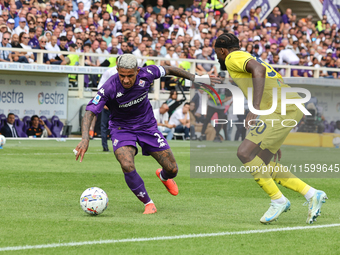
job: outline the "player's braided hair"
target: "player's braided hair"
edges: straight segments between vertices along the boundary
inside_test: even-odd
[[[234,34],[230,33],[226,32],[228,33],[224,33],[218,37],[215,43],[215,48],[221,48],[232,49],[236,48],[238,49],[240,48],[239,44],[239,40]]]

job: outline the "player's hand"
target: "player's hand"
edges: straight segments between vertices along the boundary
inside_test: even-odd
[[[44,121],[41,119],[39,119],[39,124],[43,126],[45,125]]]
[[[215,84],[219,84],[222,83],[223,80],[221,78],[217,77],[214,75],[209,75],[210,80],[210,84],[213,86],[215,86]]]
[[[104,104],[104,109],[107,110],[109,110],[109,108],[105,105]]]
[[[255,120],[257,117],[257,115],[251,112],[249,112],[246,117],[245,122],[245,128],[248,129],[249,129],[250,125],[254,126],[256,125],[256,121]],[[251,120],[253,121],[250,121]]]
[[[274,162],[276,162],[277,157],[279,162],[280,161],[282,154],[281,150],[279,149],[275,155],[274,156]]]
[[[84,157],[84,155],[86,152],[88,148],[89,144],[89,140],[81,139],[83,140],[79,143],[75,149],[76,150],[75,154],[76,152],[76,162],[78,159],[80,155],[80,162],[82,162]]]

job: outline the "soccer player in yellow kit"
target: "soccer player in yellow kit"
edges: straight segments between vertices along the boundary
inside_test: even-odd
[[[218,37],[215,43],[215,50],[222,70],[227,70],[230,76],[248,99],[248,87],[253,87],[253,107],[257,110],[266,110],[271,108],[273,99],[273,88],[277,88],[278,102],[277,107],[272,114],[264,116],[258,116],[250,112],[246,117],[245,125],[249,129],[248,121],[256,119],[262,120],[264,124],[259,121],[255,124],[251,125],[250,131],[239,147],[237,153],[238,157],[260,186],[271,197],[271,203],[269,208],[259,221],[265,224],[277,220],[280,214],[287,211],[290,207],[290,202],[281,192],[273,180],[285,187],[298,192],[306,198],[309,204],[307,223],[311,224],[320,215],[322,203],[324,203],[327,196],[325,192],[314,188],[308,185],[293,174],[289,172],[277,171],[283,167],[275,160],[281,160],[281,154],[280,147],[292,128],[287,126],[293,126],[300,121],[303,115],[299,108],[293,104],[287,106],[286,115],[281,115],[281,87],[290,87],[284,83],[281,75],[274,70],[270,65],[254,57],[248,53],[240,50],[238,38],[234,34],[228,33],[224,33]],[[296,92],[286,94],[287,99],[301,98]],[[285,119],[285,127],[280,123]]]

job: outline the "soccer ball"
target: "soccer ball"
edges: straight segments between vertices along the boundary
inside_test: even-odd
[[[6,143],[6,138],[2,135],[0,135],[0,147],[3,147]]]
[[[101,189],[97,187],[92,187],[87,189],[82,193],[82,194],[80,198],[80,204],[83,211],[91,215],[98,215],[104,212],[108,205],[108,201],[109,201],[107,194]]]
[[[340,137],[335,137],[333,140],[333,145],[337,148],[339,148],[340,146]]]

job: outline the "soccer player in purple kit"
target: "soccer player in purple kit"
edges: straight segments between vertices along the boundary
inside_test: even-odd
[[[157,169],[156,174],[171,194],[175,196],[178,194],[178,188],[176,182],[172,179],[177,176],[178,167],[173,154],[166,140],[157,128],[157,122],[154,116],[152,107],[148,98],[148,94],[149,88],[155,79],[168,75],[172,75],[194,81],[198,77],[177,67],[167,66],[158,66],[152,65],[138,69],[136,56],[130,54],[123,54],[117,62],[117,68],[118,74],[111,76],[104,84],[93,99],[88,104],[82,123],[82,140],[76,147],[76,160],[80,157],[80,162],[82,162],[84,155],[88,148],[89,144],[89,130],[90,124],[94,116],[101,112],[105,105],[109,108],[111,113],[109,125],[113,146],[115,156],[120,163],[123,171],[127,185],[140,201],[144,203],[145,207],[144,214],[151,214],[157,211],[156,207],[147,192],[142,179],[136,171],[134,163],[134,156],[138,153],[136,142],[141,146],[143,155],[151,155],[161,165],[162,169]]]

